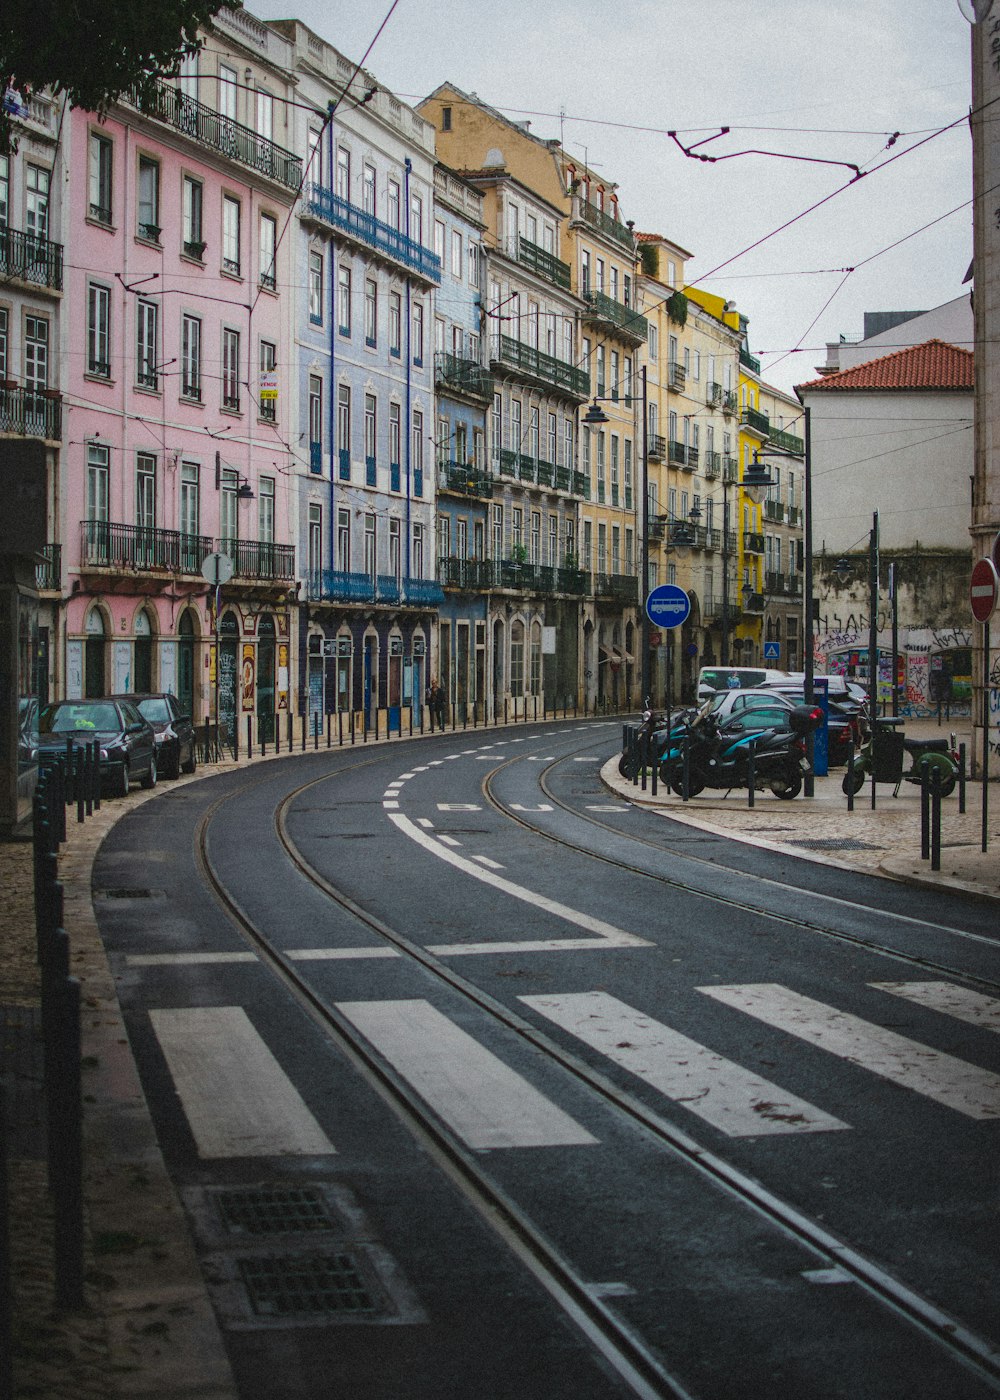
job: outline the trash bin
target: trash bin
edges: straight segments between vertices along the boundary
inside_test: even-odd
[[[872,756],[873,774],[876,782],[889,783],[898,783],[902,775],[904,756],[904,734],[876,720],[873,726],[873,749]]]

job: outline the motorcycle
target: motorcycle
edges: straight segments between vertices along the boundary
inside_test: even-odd
[[[907,738],[902,731],[895,731],[886,720],[875,720],[871,733],[842,780],[842,789],[845,795],[857,794],[874,771],[875,781],[895,782],[893,797],[897,796],[903,781],[921,785],[924,772],[938,771],[940,778],[940,793],[943,798],[953,792],[958,779],[960,761],[955,737]],[[910,766],[904,770],[905,755],[909,756]]]
[[[721,726],[706,708],[679,732],[670,736],[671,742],[661,761],[660,776],[676,795],[695,796],[707,787],[729,789],[749,786],[751,750],[753,761],[755,791],[768,788],[779,798],[790,800],[801,792],[803,776],[810,771],[804,735],[819,723],[823,713],[814,707],[802,705],[791,712],[789,728],[773,728],[747,733],[742,729],[728,729]],[[687,780],[685,793],[685,759],[687,767]]]
[[[685,726],[698,711],[688,708],[671,712],[669,716],[655,712],[647,706],[643,713],[642,721],[635,733],[633,743],[626,741],[618,763],[619,775],[633,782],[646,764],[659,763],[672,735],[677,734],[679,738],[686,731]]]

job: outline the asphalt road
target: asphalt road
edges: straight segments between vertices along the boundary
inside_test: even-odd
[[[93,873],[100,925],[163,1151],[184,1199],[242,1394],[261,1400],[323,1395],[496,1397],[653,1395],[961,1399],[1000,1390],[1000,1336],[995,1305],[1000,1067],[1000,978],[993,912],[952,895],[925,893],[698,833],[607,794],[598,773],[619,742],[617,725],[584,722],[308,756],[183,787],[137,807],[108,837]]]

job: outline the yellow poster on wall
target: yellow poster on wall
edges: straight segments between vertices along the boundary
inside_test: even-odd
[[[242,708],[243,712],[252,712],[254,708],[255,678],[255,649],[253,643],[243,643],[242,650],[241,679],[241,686]]]

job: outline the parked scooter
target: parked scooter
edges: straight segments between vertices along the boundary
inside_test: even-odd
[[[849,768],[841,783],[844,794],[857,793],[874,772],[876,782],[895,782],[893,797],[897,796],[902,782],[921,784],[924,771],[938,770],[940,777],[940,793],[942,797],[950,795],[956,786],[960,763],[954,732],[949,737],[908,738],[888,721],[875,719],[870,737],[854,759],[853,770]],[[909,755],[910,767],[905,767],[905,755]]]
[[[789,728],[774,728],[748,733],[721,727],[706,707],[679,733],[672,733],[670,747],[663,757],[660,768],[661,779],[678,795],[685,796],[685,760],[687,765],[686,796],[695,796],[706,787],[728,789],[749,786],[752,749],[755,790],[769,789],[781,799],[792,799],[801,792],[803,776],[810,772],[804,736],[820,722],[823,713],[815,707],[803,705],[792,711]]]
[[[658,763],[669,745],[670,735],[675,735],[679,738],[686,730],[685,725],[698,712],[690,708],[670,712],[669,716],[651,709],[647,703],[641,723],[636,731],[634,745],[626,743],[619,760],[618,769],[620,775],[633,782],[645,764]]]

